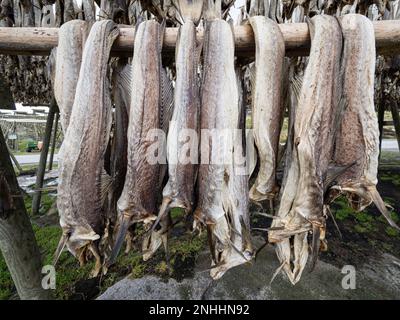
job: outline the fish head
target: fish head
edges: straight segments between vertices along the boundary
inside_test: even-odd
[[[69,251],[76,257],[80,256],[82,249],[86,248],[90,244],[94,241],[100,240],[100,235],[96,234],[90,227],[82,226],[76,226],[68,233],[68,240],[66,246]]]

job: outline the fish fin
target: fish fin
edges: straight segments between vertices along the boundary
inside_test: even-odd
[[[344,166],[332,165],[331,164],[328,168],[326,176],[324,180],[324,191],[325,193],[330,186],[335,180],[337,178],[347,171],[350,168],[357,163],[355,162],[352,163]]]
[[[171,199],[166,197],[164,197],[160,208],[159,213],[156,220],[155,221],[149,231],[150,233],[155,231],[155,229],[159,223],[166,213],[168,213],[170,208],[169,205],[171,203]]]
[[[54,267],[57,263],[64,249],[69,238],[69,236],[68,235],[63,233],[59,241],[59,243],[55,252],[53,261],[53,265]]]
[[[114,181],[114,180],[109,174],[108,175],[104,169],[103,170],[101,177],[100,196],[102,206],[104,206],[105,203],[107,199],[109,192],[113,189]]]
[[[180,15],[183,17],[184,22],[188,21],[192,21],[195,25],[198,25],[202,15],[204,1],[202,0],[178,0],[178,6]]]
[[[312,252],[311,263],[310,272],[312,272],[315,268],[318,259],[320,244],[320,226],[316,225],[313,224],[312,241]]]
[[[124,214],[121,221],[116,238],[115,243],[112,250],[109,258],[107,262],[106,261],[106,266],[107,268],[113,264],[114,264],[119,253],[128,230],[131,225],[130,217]]]
[[[390,215],[390,212],[388,211],[384,202],[380,195],[375,186],[370,186],[372,187],[368,187],[368,192],[370,195],[374,203],[378,209],[392,227],[400,231],[400,227],[394,222]]]
[[[326,210],[329,214],[329,215],[332,219],[334,223],[335,227],[338,232],[340,238],[343,239],[343,237],[339,227],[335,218],[331,211],[329,206],[326,205]]]
[[[162,67],[160,77],[160,94],[161,98],[160,119],[160,126],[166,135],[167,134],[170,120],[171,120],[174,108],[174,91],[173,87],[172,82],[168,76],[165,68]]]
[[[283,262],[276,270],[273,275],[271,279],[269,284],[271,285],[274,280],[279,273],[281,272],[284,267],[286,263],[287,262]]]
[[[251,235],[250,228],[249,224],[244,221],[243,216],[242,217],[241,215],[239,220],[241,225],[241,234],[243,238],[244,243],[244,247],[250,251],[253,251],[253,248],[251,240]]]

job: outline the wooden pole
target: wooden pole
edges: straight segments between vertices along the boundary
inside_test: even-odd
[[[391,100],[391,111],[393,120],[393,124],[395,128],[396,135],[399,149],[400,149],[400,118],[399,114],[400,110],[399,110],[397,102],[393,100],[392,102]]]
[[[58,45],[58,28],[6,28],[4,27],[0,29],[0,54],[25,55],[49,55],[51,50]],[[289,23],[285,24],[279,24],[284,38],[287,56],[295,56],[308,55],[310,46],[310,37],[308,27],[306,23]],[[400,53],[400,20],[373,21],[377,49],[380,54],[385,54]],[[234,32],[236,56],[254,56],[255,50],[254,35],[250,25],[235,26]],[[112,51],[112,56],[131,56],[133,51],[135,29],[124,25],[120,25],[120,35],[115,42]],[[175,46],[179,28],[167,28],[165,34],[163,44],[163,53],[173,55],[175,52]],[[198,40],[203,40],[203,32],[198,31],[197,36]]]
[[[385,99],[381,97],[380,100],[380,102],[378,106],[378,118],[379,136],[379,160],[380,160],[382,148],[383,132],[384,121],[385,103]]]
[[[24,171],[23,170],[16,158],[8,146],[7,147],[8,151],[11,159],[19,171],[20,173]]]
[[[55,117],[53,137],[52,142],[52,147],[49,162],[49,168],[48,166],[49,171],[51,171],[53,167],[53,163],[54,155],[56,147],[57,134],[58,128],[59,116],[59,112],[56,112]]]
[[[34,215],[39,213],[40,204],[41,198],[41,193],[40,189],[43,187],[43,183],[46,169],[46,165],[49,148],[51,138],[52,128],[54,121],[55,112],[57,107],[55,99],[53,97],[50,105],[49,112],[47,119],[45,132],[43,142],[43,146],[40,155],[39,165],[37,170],[36,185],[35,184],[36,190],[33,196],[32,203],[32,214]]]
[[[0,128],[0,248],[19,295],[21,299],[48,299],[50,296],[49,292],[43,289],[41,285],[42,276],[41,271],[42,265],[40,252],[26,211],[22,195],[12,165],[2,131]]]

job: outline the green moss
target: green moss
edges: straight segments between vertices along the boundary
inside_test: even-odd
[[[14,285],[11,276],[9,272],[5,261],[0,251],[0,300],[6,300],[10,298],[12,294],[14,289]]]
[[[175,220],[179,218],[183,217],[185,212],[184,209],[180,208],[173,208],[171,211],[171,217],[174,221]]]
[[[160,263],[156,265],[155,270],[157,273],[164,274],[168,273],[168,266],[166,262],[165,261],[161,261]]]
[[[202,235],[203,236],[197,236],[192,238],[184,239],[175,239],[177,240],[171,242],[170,249],[170,253],[173,255],[179,255],[183,261],[188,257],[198,253],[204,246],[206,238]]]
[[[386,227],[385,230],[386,234],[392,237],[396,237],[400,234],[398,230],[390,226]]]
[[[354,227],[355,231],[359,233],[367,233],[368,231],[368,229],[364,226],[360,224],[356,224]]]

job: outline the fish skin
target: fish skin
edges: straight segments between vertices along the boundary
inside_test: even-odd
[[[111,187],[109,191],[108,203],[109,207],[108,211],[111,221],[115,222],[117,215],[117,202],[123,190],[127,168],[127,151],[128,145],[127,136],[129,117],[129,113],[131,97],[131,66],[126,59],[119,59],[113,63],[112,84],[112,97],[115,108],[114,111],[114,123],[112,133],[110,163]]]
[[[241,235],[238,225],[240,214],[237,199],[233,197],[233,190],[237,191],[234,187],[245,188],[241,194],[247,194],[247,175],[245,179],[245,184],[236,183],[237,176],[234,170],[234,143],[235,134],[231,135],[232,140],[226,140],[217,138],[207,139],[203,130],[201,138],[207,142],[201,141],[201,159],[198,182],[199,190],[199,202],[194,214],[196,228],[206,224],[209,239],[209,243],[213,262],[210,274],[214,279],[220,278],[227,269],[251,259],[250,255],[246,256],[247,252],[241,242],[241,247],[236,248],[235,234]],[[209,12],[206,24],[204,47],[204,71],[201,92],[200,129],[216,130],[224,134],[234,132],[238,129],[240,116],[239,107],[239,96],[234,64],[234,44],[233,35],[230,25],[225,21],[220,19],[217,12]],[[238,252],[239,258],[234,254],[233,250]]]
[[[58,49],[56,55],[55,80],[54,83],[54,95],[60,111],[60,119],[63,132],[66,133],[70,119],[76,91],[82,59],[83,51],[86,39],[89,32],[89,25],[87,22],[80,20],[72,20],[62,25],[59,30],[59,34]]]
[[[283,36],[277,23],[270,19],[262,16],[255,16],[250,18],[250,23],[254,32],[256,45],[255,74],[254,88],[252,88],[252,124],[255,143],[258,150],[260,162],[260,168],[254,184],[250,190],[250,199],[254,201],[260,201],[268,199],[273,199],[278,190],[276,178],[276,172],[279,144],[279,140],[282,123],[283,110],[282,87],[282,75],[285,53],[285,47]],[[270,35],[265,38],[265,34]]]
[[[337,119],[340,112],[340,91],[341,87],[340,74],[340,63],[342,48],[342,35],[339,23],[336,18],[325,15],[318,15],[313,17],[309,23],[312,42],[308,64],[304,75],[294,122],[294,150],[292,167],[283,194],[287,193],[287,198],[282,197],[278,215],[281,219],[276,222],[284,230],[275,230],[269,233],[269,238],[277,242],[289,237],[294,236],[293,254],[286,239],[284,248],[280,246],[278,256],[281,263],[285,265],[284,269],[290,280],[294,284],[299,281],[308,258],[307,232],[313,231],[313,240],[312,244],[314,263],[318,253],[319,239],[323,240],[325,232],[324,200],[325,184],[328,173],[329,165],[332,158]],[[289,264],[292,255],[294,257],[293,268]],[[296,190],[293,198],[294,189]]]
[[[355,210],[361,211],[373,202],[393,227],[400,229],[391,218],[387,209],[376,188],[378,168],[379,148],[379,133],[378,122],[374,104],[374,90],[375,60],[376,56],[374,30],[372,23],[368,18],[359,14],[348,14],[340,19],[344,37],[343,82],[345,106],[340,127],[337,134],[333,159],[336,166],[351,166],[336,179],[336,184],[330,191],[330,198],[335,198],[341,193],[345,194],[349,202]]]
[[[70,124],[67,130],[62,148],[65,156],[61,165],[57,204],[60,215],[60,224],[63,230],[63,235],[58,250],[58,255],[65,244],[69,251],[83,262],[89,249],[96,258],[96,263],[94,275],[100,271],[100,253],[96,241],[103,235],[106,223],[105,214],[102,204],[101,187],[104,168],[104,156],[108,143],[111,126],[112,108],[109,89],[110,85],[107,75],[109,57],[112,44],[119,34],[116,24],[108,19],[94,24],[86,42],[79,76]]]

